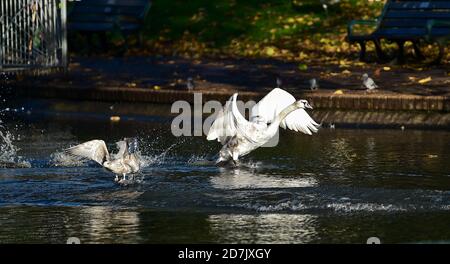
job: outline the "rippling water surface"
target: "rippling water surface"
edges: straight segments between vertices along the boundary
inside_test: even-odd
[[[368,237],[377,236],[385,243],[450,242],[450,133],[445,131],[334,129],[323,128],[317,135],[308,136],[283,130],[278,147],[258,149],[243,159],[240,168],[218,168],[203,161],[212,157],[220,148],[215,142],[209,142],[203,137],[175,138],[170,132],[170,118],[158,118],[145,121],[124,119],[116,124],[94,118],[82,120],[71,118],[30,118],[8,122],[9,128],[18,123],[18,128],[9,130],[14,137],[13,144],[19,149],[15,155],[30,166],[0,169],[0,243],[64,243],[69,236],[79,237],[83,243],[200,243],[204,242],[237,243],[364,243]],[[92,139],[104,139],[113,149],[115,141],[126,136],[138,136],[146,165],[135,184],[123,186],[114,183],[112,174],[91,162],[65,164],[54,155],[64,148]]]

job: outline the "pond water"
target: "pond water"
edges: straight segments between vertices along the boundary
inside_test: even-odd
[[[207,142],[204,137],[174,137],[170,132],[171,118],[154,116],[144,120],[123,118],[121,122],[112,123],[106,118],[83,115],[27,115],[4,123],[16,148],[15,159],[30,165],[23,168],[0,168],[0,243],[65,243],[68,237],[79,237],[82,243],[365,243],[368,237],[378,236],[383,243],[433,243],[450,241],[450,132],[440,131],[323,128],[314,137],[282,130],[279,146],[272,148],[260,148],[242,159],[242,164],[237,168],[221,168],[202,162],[216,154],[220,147],[216,142]],[[93,139],[103,139],[113,148],[114,142],[125,136],[138,136],[142,153],[147,165],[138,176],[139,182],[124,187],[113,182],[114,175],[93,163],[65,164],[56,159],[55,153],[72,145]]]

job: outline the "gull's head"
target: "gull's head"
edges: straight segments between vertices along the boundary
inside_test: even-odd
[[[309,104],[307,100],[301,99],[303,100],[301,100],[296,101],[295,105],[296,103],[297,108],[304,109],[313,109],[311,105]]]
[[[369,77],[367,73],[364,73],[362,76],[362,80],[367,80]]]

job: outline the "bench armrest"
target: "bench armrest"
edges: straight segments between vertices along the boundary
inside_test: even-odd
[[[143,12],[139,15],[139,19],[142,21],[144,21],[147,15],[148,14],[152,4],[152,1],[148,1],[148,3],[147,3],[142,11]]]
[[[445,21],[439,20],[431,19],[427,21],[427,28],[428,34],[431,34],[431,31],[434,26],[450,26],[450,21]]]
[[[379,22],[378,18],[373,20],[353,20],[349,22],[347,30],[349,36],[353,35],[353,27],[356,25],[372,25],[377,26]]]
[[[427,21],[427,27],[426,25],[427,31],[427,35],[426,37],[428,41],[432,38],[432,31],[433,27],[438,26],[449,26],[450,28],[450,21],[445,21],[439,20],[431,19]]]

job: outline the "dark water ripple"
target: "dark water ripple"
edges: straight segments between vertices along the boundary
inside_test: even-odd
[[[84,122],[65,120],[41,120],[20,127],[21,140],[15,142],[22,157],[26,157],[32,168],[0,168],[0,243],[19,242],[38,242],[62,243],[70,236],[79,236],[84,242],[99,243],[107,242],[130,243],[202,242],[283,243],[364,243],[369,236],[378,236],[388,243],[450,241],[450,147],[450,133],[445,131],[349,130],[323,130],[311,137],[283,131],[278,147],[259,149],[245,158],[239,168],[218,168],[204,163],[205,158],[209,158],[220,148],[213,142],[206,142],[204,138],[178,138],[171,136],[166,123],[149,123],[133,121],[116,124]],[[65,166],[55,163],[52,155],[65,147],[94,138],[101,138],[112,144],[121,137],[139,135],[143,154],[149,164],[138,177],[139,182],[126,186],[114,184],[113,175],[93,163]]]

